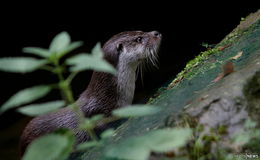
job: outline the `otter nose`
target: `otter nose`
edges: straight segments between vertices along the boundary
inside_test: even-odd
[[[161,33],[160,33],[157,31],[152,31],[151,33],[156,37],[161,37]]]

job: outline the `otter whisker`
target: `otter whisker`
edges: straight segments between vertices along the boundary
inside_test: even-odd
[[[141,71],[140,70],[141,68],[140,63],[137,67],[136,74],[136,79],[134,80],[137,80],[139,75]]]
[[[150,49],[149,51],[150,55],[149,53],[148,57],[153,66],[157,68],[158,70],[158,63],[157,65],[158,61],[158,58],[156,57],[157,55],[155,50],[154,49]]]
[[[142,62],[144,61],[140,62],[140,63],[137,67],[137,72],[136,76],[137,74],[136,79],[137,79],[140,73],[140,77],[141,81],[143,87],[144,85],[143,79],[144,75],[145,65],[146,62]]]
[[[150,49],[149,52],[150,53],[148,57],[150,61],[154,66],[155,64],[155,63],[153,59],[153,50]]]
[[[143,61],[140,66],[140,73],[142,85],[143,87],[144,85],[143,79],[144,75],[143,63],[144,65]]]

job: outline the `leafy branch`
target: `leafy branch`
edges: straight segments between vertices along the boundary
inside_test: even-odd
[[[31,116],[35,116],[52,112],[68,104],[69,104],[77,115],[80,121],[80,124],[84,124],[85,118],[79,107],[75,102],[73,94],[70,85],[75,76],[82,71],[90,69],[116,74],[116,70],[108,62],[103,59],[103,53],[99,42],[90,53],[92,54],[82,53],[66,59],[62,64],[60,60],[70,52],[82,46],[83,42],[79,41],[75,42],[71,42],[70,35],[66,32],[62,32],[54,37],[48,49],[33,47],[27,47],[23,49],[23,52],[35,55],[39,58],[25,57],[8,57],[0,59],[0,69],[1,71],[17,73],[28,73],[40,69],[48,71],[56,75],[59,81],[57,84],[39,85],[24,89],[19,91],[8,99],[0,108],[0,114],[10,109],[20,107],[15,111]],[[63,99],[50,102],[31,104],[29,104],[47,95],[51,90],[57,88],[61,91]],[[83,128],[88,132],[92,139],[96,139],[96,136],[93,130],[95,126]],[[67,70],[71,71],[68,77],[64,77],[64,72]],[[41,142],[41,138],[39,138],[40,144],[48,141]],[[28,154],[35,153],[28,151]],[[31,145],[37,143],[37,141]]]
[[[11,97],[2,105],[0,109],[0,114],[10,109],[30,103],[39,99],[45,96],[53,89],[57,87],[61,90],[64,100],[68,104],[74,104],[75,102],[72,91],[70,86],[71,82],[76,75],[82,71],[90,69],[107,72],[114,74],[116,73],[116,70],[107,62],[103,59],[103,53],[100,46],[100,43],[97,44],[92,51],[91,54],[82,53],[73,57],[67,58],[61,65],[60,61],[63,57],[73,50],[81,46],[84,43],[80,41],[75,42],[71,42],[70,37],[67,32],[60,32],[52,41],[50,45],[49,49],[40,48],[36,47],[27,47],[23,49],[23,52],[32,54],[37,56],[40,58],[24,57],[8,57],[0,59],[0,69],[1,71],[17,73],[26,73],[35,71],[41,69],[49,71],[57,76],[60,81],[56,84],[42,85],[36,86],[29,88],[24,89],[18,92]],[[57,109],[64,106],[59,103],[47,103],[49,104],[44,104],[47,109],[48,107]],[[69,76],[65,78],[64,73],[67,69],[68,67],[71,72]],[[20,109],[16,110],[26,115],[28,109]],[[74,110],[78,113],[76,105],[72,105]],[[36,106],[43,106],[40,104],[35,104],[33,108],[39,108]],[[24,106],[22,108],[25,108],[29,106]],[[54,111],[50,109],[49,112]],[[31,108],[31,105],[28,107]]]

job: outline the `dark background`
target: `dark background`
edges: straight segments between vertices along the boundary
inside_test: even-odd
[[[162,85],[166,83],[178,73],[182,70],[186,63],[205,49],[200,43],[217,44],[238,25],[242,17],[246,17],[250,13],[257,11],[257,5],[240,2],[230,5],[219,1],[211,4],[205,3],[197,5],[184,1],[183,4],[167,4],[164,2],[151,2],[143,3],[131,1],[125,2],[122,1],[114,4],[107,2],[105,3],[100,1],[96,4],[66,4],[66,7],[60,4],[56,5],[45,3],[34,4],[30,6],[14,8],[9,4],[6,11],[2,11],[1,16],[1,57],[20,56],[29,56],[21,51],[22,47],[33,46],[47,48],[53,37],[62,31],[66,31],[71,35],[72,41],[84,40],[84,46],[76,50],[75,53],[84,52],[90,52],[91,48],[99,41],[103,44],[113,35],[123,31],[134,30],[151,31],[156,30],[162,33],[163,37],[160,53],[160,63],[159,68],[145,73],[143,86],[138,78],[137,85],[135,100],[136,103],[142,103]],[[20,134],[23,128],[30,118],[22,115],[12,110],[0,115],[0,159],[17,159],[17,146]],[[44,71],[39,71],[23,75],[17,74],[0,72],[0,81],[1,93],[0,104],[2,104],[13,94],[17,91],[33,85],[53,83],[57,80],[55,76],[51,75]],[[76,77],[72,84],[75,97],[78,97],[81,92],[86,88],[92,71],[88,71],[82,73]],[[58,91],[53,91],[48,97],[41,100],[42,101],[60,98]],[[16,3],[17,6],[21,5]]]

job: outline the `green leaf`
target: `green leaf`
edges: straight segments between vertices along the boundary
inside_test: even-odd
[[[48,102],[40,104],[33,104],[21,107],[20,109],[19,107],[17,111],[23,114],[31,116],[35,116],[44,114],[55,111],[56,110],[64,106],[65,106],[65,102],[63,101],[51,101],[53,102]]]
[[[96,141],[88,141],[90,142],[85,142],[78,145],[77,144],[77,149],[75,150],[79,151],[81,151],[94,147],[99,146],[103,143]]]
[[[252,132],[248,131],[243,131],[243,130],[238,133],[233,136],[232,140],[235,145],[238,145],[243,146],[243,145],[248,143],[252,137]]]
[[[114,67],[109,63],[105,60],[103,58],[103,53],[100,42],[99,44],[98,42],[95,47],[92,50],[90,55],[85,53],[80,54],[71,58],[67,59],[66,63],[70,65],[73,65],[70,69],[71,72],[87,70],[92,69],[96,71],[103,72],[107,72],[112,74],[116,74],[116,71]]]
[[[105,152],[105,156],[108,158],[128,159],[129,160],[145,160],[149,158],[150,152],[154,151],[159,152],[166,152],[172,150],[176,148],[182,147],[186,144],[188,139],[190,138],[192,134],[192,130],[187,128],[181,128],[183,129],[177,128],[179,129],[165,129],[155,130],[147,133],[147,134],[140,136],[134,136],[122,141],[115,145],[111,147]]]
[[[103,118],[105,116],[101,114],[97,114],[99,115],[95,115],[89,118],[85,118],[85,119],[81,125],[80,126],[81,129],[92,129],[96,126],[97,122]]]
[[[85,118],[83,122],[80,124],[79,128],[83,130],[88,129],[93,129],[95,127],[95,123],[92,122],[89,118]]]
[[[75,42],[70,43],[72,44],[68,44],[70,45],[66,47],[66,50],[69,52],[83,45],[83,42],[81,41],[77,41]]]
[[[97,57],[84,53],[77,55],[68,59],[67,59],[66,63],[73,66],[70,67],[70,71],[74,72],[75,71],[80,71],[92,69],[96,71],[112,73],[110,74],[116,74],[116,71],[114,67],[109,63],[103,59],[99,57]]]
[[[31,143],[28,147],[26,152],[22,159],[23,160],[55,160],[53,159],[59,160],[63,160],[67,159],[69,155],[72,150],[74,142],[74,139],[73,139],[69,136],[60,135],[56,134],[48,134],[37,139]]]
[[[25,47],[27,48],[23,48],[23,52],[28,53],[29,53],[39,56],[46,58],[50,56],[51,55],[51,51],[50,53],[49,50],[41,48],[35,47]]]
[[[101,133],[101,138],[103,139],[108,138],[113,136],[115,132],[115,130],[110,128],[111,129],[108,129]]]
[[[91,121],[95,123],[105,117],[104,116],[103,114],[98,114],[93,116],[90,118],[90,122]]]
[[[181,128],[183,129],[177,128],[179,129],[170,129],[156,130],[152,132],[148,133],[147,138],[148,136],[150,140],[152,139],[149,144],[152,151],[161,152],[163,152],[171,150],[175,148],[179,148],[184,146],[187,142],[187,140],[191,137],[192,131],[191,129],[185,128]]]
[[[103,54],[104,54],[102,50],[100,42],[98,42],[92,50],[91,53],[93,56],[99,58],[103,58]]]
[[[2,71],[9,72],[22,73],[31,72],[36,70],[40,67],[47,63],[47,61],[45,60],[41,60],[33,58],[22,57],[10,58],[6,57],[8,58],[1,58],[0,61],[0,70]]]
[[[70,43],[70,37],[68,33],[66,32],[62,32],[60,33],[54,37],[54,38],[51,43],[49,48],[51,52],[53,52],[57,53],[65,50],[65,49]]]
[[[143,141],[143,137],[137,137],[135,138],[130,138],[126,139],[123,143],[120,143],[114,146],[109,147],[109,151],[108,149],[105,153],[105,158],[117,159],[132,160],[147,160],[150,154],[150,149],[146,146],[145,148],[143,144],[141,144]]]
[[[58,58],[60,58],[64,56],[68,53],[77,48],[83,45],[83,42],[79,41],[78,42],[74,42],[70,44],[65,48],[63,49],[65,50],[63,50],[58,53],[56,54],[58,54]]]
[[[156,113],[160,111],[161,110],[160,108],[156,106],[146,105],[132,105],[130,106],[114,110],[112,113],[114,116],[121,117],[138,117],[142,116],[151,115]]]
[[[64,149],[62,153],[65,153],[61,155],[60,154],[59,159],[67,159],[68,155],[69,154],[73,151],[75,144],[75,135],[73,131],[69,129],[65,128],[59,128],[61,129],[56,129],[58,130],[54,131],[55,134],[63,136],[67,138],[68,139],[68,143],[66,148]]]
[[[70,44],[65,48],[61,51],[56,53],[58,54],[56,55],[58,59],[59,59],[64,56],[66,55],[73,50],[79,47],[84,43],[80,41],[76,42],[74,42]]]
[[[38,85],[40,86],[36,86],[29,88],[24,89],[18,92],[8,99],[8,101],[3,104],[0,109],[0,113],[12,108],[28,103],[29,103],[38,99],[45,96],[46,95],[51,91],[51,87],[46,85]]]
[[[88,130],[89,129],[93,129],[95,126],[95,122],[91,121],[89,118],[85,118],[83,122],[83,123],[80,124],[80,129],[84,130],[87,129]]]

